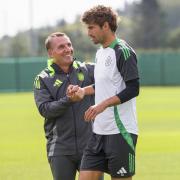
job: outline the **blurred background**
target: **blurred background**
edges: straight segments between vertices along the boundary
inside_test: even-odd
[[[71,38],[75,52],[74,56],[81,61],[90,61],[94,62],[95,53],[98,46],[94,45],[87,36],[86,28],[80,21],[81,14],[92,6],[100,4],[112,6],[119,14],[117,36],[127,41],[136,51],[138,58],[138,63],[140,76],[141,88],[140,94],[137,98],[137,105],[139,129],[139,135],[137,147],[137,155],[136,176],[132,179],[137,180],[180,180],[180,61],[180,0],[174,0],[74,0],[76,1],[67,0],[63,1],[57,0],[46,1],[42,0],[0,0],[0,116],[0,180],[48,180],[52,178],[46,155],[46,141],[43,129],[44,120],[39,114],[35,105],[33,95],[33,82],[36,75],[47,66],[47,56],[44,44],[45,39],[50,33],[58,31],[64,32]],[[110,180],[109,176],[105,174],[105,180]]]
[[[9,0],[5,1],[1,1],[0,36],[0,72],[5,75],[8,71],[8,77],[0,76],[0,91],[27,91],[32,90],[32,86],[34,77],[46,64],[47,57],[44,42],[47,36],[51,33],[57,31],[61,31],[67,33],[71,38],[75,51],[75,57],[81,61],[94,61],[94,55],[97,48],[89,39],[85,28],[80,21],[81,13],[91,6],[99,4],[111,5],[118,13],[120,17],[118,22],[119,26],[117,33],[118,37],[125,40],[136,50],[139,61],[141,80],[141,85],[180,85],[180,72],[179,70],[180,64],[180,1],[178,0],[119,0],[120,1],[113,0],[108,2],[98,1],[77,1],[73,2],[69,1],[63,2],[55,0],[45,2],[41,0],[21,0],[13,1]]]

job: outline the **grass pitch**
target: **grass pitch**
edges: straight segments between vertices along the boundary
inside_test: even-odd
[[[137,99],[138,122],[139,126],[139,135],[136,153],[137,151],[136,166],[136,174],[132,180],[167,180],[171,179],[178,180],[180,179],[180,87],[157,87],[153,88],[149,87],[145,87],[141,89],[140,95]],[[45,139],[43,127],[43,119],[39,114],[35,106],[32,93],[17,93],[11,94],[2,93],[0,96],[0,116],[1,114],[0,126],[0,179],[5,180],[51,180],[52,178],[46,156]],[[109,176],[105,174],[105,180],[110,180]]]

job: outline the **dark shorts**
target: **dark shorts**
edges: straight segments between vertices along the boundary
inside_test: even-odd
[[[87,146],[85,149],[81,163],[81,165],[80,170],[84,170],[99,171],[105,172],[111,175],[111,177],[118,178],[126,177],[130,177],[134,175],[135,173],[135,152],[124,139],[121,134],[109,135],[101,135],[93,134],[89,141]],[[131,134],[129,135],[132,139],[135,148],[137,140],[137,135]]]

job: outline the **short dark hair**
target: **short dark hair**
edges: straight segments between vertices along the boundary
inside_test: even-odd
[[[53,37],[55,37],[68,36],[64,33],[60,32],[55,32],[51,34],[46,38],[45,42],[45,46],[48,51],[51,47],[51,41]]]
[[[112,10],[112,8],[111,7],[107,7],[102,5],[97,5],[99,6],[95,6],[90,9],[83,14],[81,19],[85,24],[89,24],[93,23],[99,25],[101,27],[103,26],[105,22],[108,22],[110,27],[113,33],[114,32],[115,32],[117,28],[117,18],[118,16],[116,12]]]

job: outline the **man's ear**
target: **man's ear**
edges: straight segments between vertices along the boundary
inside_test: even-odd
[[[109,23],[108,22],[104,22],[103,27],[103,28],[107,30],[108,28],[109,30]]]
[[[53,53],[52,49],[49,49],[48,51],[48,55],[51,59],[53,57]]]

